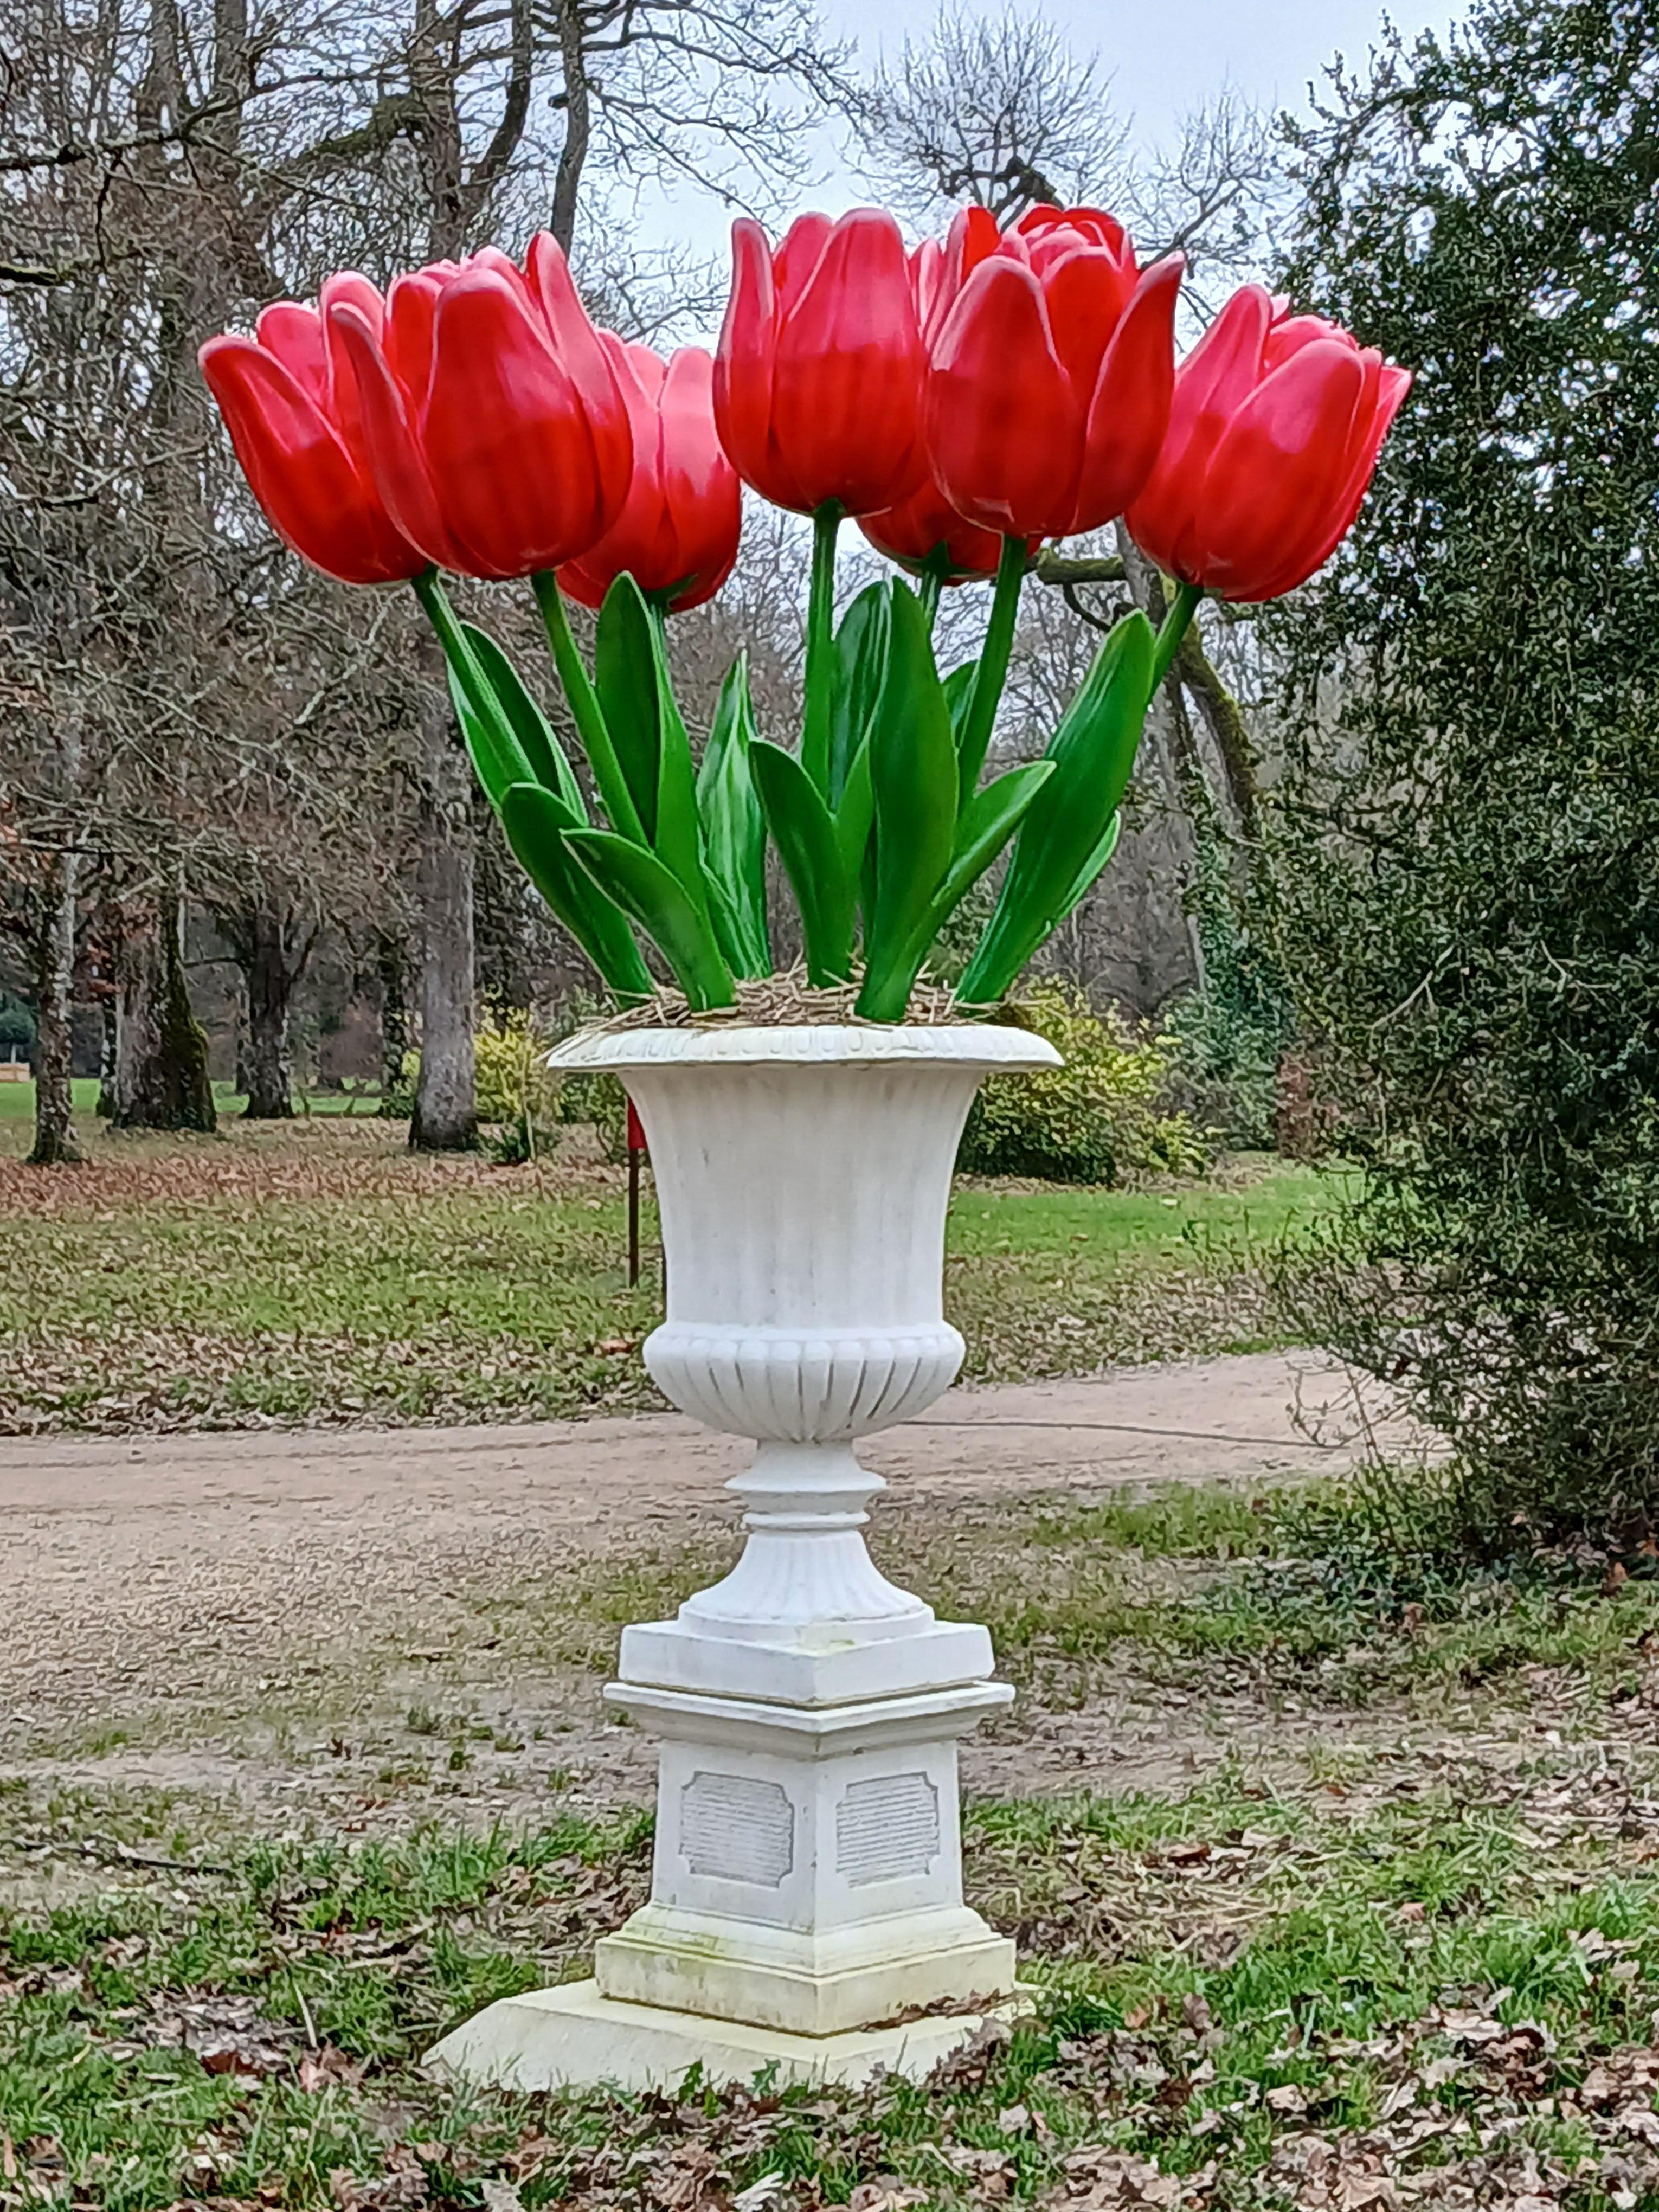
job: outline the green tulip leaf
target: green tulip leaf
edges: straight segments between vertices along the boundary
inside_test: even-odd
[[[848,774],[835,818],[836,843],[848,878],[856,887],[861,881],[873,825],[875,800],[870,739],[866,737],[859,747]]]
[[[724,900],[733,936],[726,955],[738,974],[761,977],[771,972],[766,880],[766,820],[750,772],[750,750],[755,735],[748,687],[746,653],[739,653],[725,679],[697,778],[696,799],[701,821],[705,871]]]
[[[856,914],[856,880],[844,866],[834,817],[799,760],[780,747],[757,738],[750,747],[750,767],[755,787],[801,915],[809,981],[818,988],[845,981],[850,975]]]
[[[474,771],[492,807],[499,813],[506,791],[514,786],[533,784],[538,780],[511,729],[499,714],[477,713],[459,674],[452,661],[447,668],[452,701]]]
[[[599,889],[645,930],[664,956],[694,1010],[705,1011],[734,1003],[732,977],[706,910],[691,897],[679,880],[653,853],[611,832],[586,829],[567,831],[565,842]]]
[[[1041,792],[1056,773],[1054,763],[1045,759],[1015,767],[973,795],[963,809],[958,823],[956,846],[946,876],[934,902],[935,927],[945,918],[975,881],[990,867],[1027,816]]]
[[[558,795],[582,823],[586,821],[586,808],[580,786],[556,733],[514,666],[495,641],[476,625],[465,623],[460,625],[484,681],[488,684],[531,771],[532,778]]]
[[[648,997],[653,986],[624,915],[573,856],[566,842],[566,832],[583,827],[580,819],[557,795],[539,783],[527,781],[512,784],[503,792],[497,809],[512,852],[554,913],[583,949],[608,986],[621,1000],[632,1001]]]
[[[659,739],[653,849],[681,884],[693,903],[707,912],[708,894],[702,855],[702,838],[696,789],[696,776],[688,733],[673,695],[659,617],[647,611],[651,624],[653,658],[657,689]]]
[[[867,735],[884,681],[890,635],[890,593],[886,581],[867,585],[853,600],[836,634],[833,702],[830,728],[830,796],[831,805],[838,805],[853,763]]]
[[[942,927],[973,884],[994,862],[1054,773],[1052,763],[1042,761],[1017,767],[975,795],[963,811],[957,828],[957,848],[944,880],[896,969],[895,992],[901,977],[905,1001]]]
[[[1122,827],[1122,815],[1121,807],[1113,816],[1097,844],[1085,861],[1059,909],[1054,924],[1056,928],[1069,917],[1109,862],[1119,842]]]
[[[662,746],[662,711],[655,629],[650,610],[632,576],[625,573],[617,577],[605,595],[597,625],[594,685],[599,704],[628,790],[650,845],[657,845],[656,819]]]
[[[860,1013],[877,1020],[901,1019],[908,987],[902,976],[910,946],[948,871],[955,848],[958,787],[958,763],[945,697],[934,664],[926,615],[915,594],[896,579],[890,585],[890,635],[887,666],[871,738],[876,832],[874,899],[866,935],[866,977],[858,1004]]]
[[[1082,895],[1110,854],[1112,823],[1130,778],[1151,696],[1154,635],[1145,616],[1136,610],[1115,627],[1058,727],[1045,755],[1054,771],[1031,805],[1021,829],[994,911],[959,987],[957,995],[970,1003],[993,1003],[1003,997],[1025,963]]]
[[[969,661],[951,671],[944,679],[944,689],[951,719],[953,737],[959,746],[963,730],[973,698],[978,663]]]
[[[753,949],[745,933],[745,920],[724,884],[715,875],[706,871],[704,886],[705,900],[710,925],[721,952],[734,977],[770,974],[769,960],[765,967],[756,967]]]

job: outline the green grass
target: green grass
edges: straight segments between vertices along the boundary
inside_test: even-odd
[[[1637,1694],[1659,1642],[1659,1576],[1632,1577],[1604,1595],[1599,1565],[1587,1571],[1570,1559],[1518,1559],[1505,1573],[1457,1574],[1380,1549],[1363,1487],[1293,1480],[1256,1491],[1223,1484],[1171,1486],[1085,1505],[977,1507],[957,1514],[947,1528],[890,1503],[871,1532],[878,1559],[946,1617],[981,1620],[990,1628],[1000,1671],[1056,1706],[1076,1706],[1124,1682],[1205,1696],[1268,1689],[1355,1709],[1385,1697],[1436,1706],[1485,1688],[1501,1692],[1526,1669],[1568,1671],[1599,1710]],[[624,1559],[596,1561],[578,1588],[562,1587],[559,1604],[491,1609],[490,1623],[526,1661],[611,1668],[619,1625],[671,1612],[687,1591],[714,1581],[731,1565],[731,1536],[678,1546],[642,1542]]]
[[[177,1426],[334,1417],[422,1420],[557,1415],[651,1402],[636,1346],[659,1316],[655,1269],[631,1292],[624,1284],[624,1211],[620,1175],[555,1157],[545,1166],[499,1168],[481,1158],[412,1159],[389,1125],[338,1118],[295,1127],[228,1123],[219,1139],[127,1139],[89,1126],[92,1164],[68,1173],[28,1170],[17,1159],[27,1128],[13,1122],[10,1158],[0,1146],[0,1206],[7,1212],[7,1264],[0,1289],[0,1428]],[[969,1339],[969,1376],[1057,1375],[1168,1354],[1245,1348],[1273,1340],[1259,1267],[1263,1255],[1340,1200],[1340,1186],[1310,1172],[1259,1162],[1238,1172],[1243,1182],[1159,1193],[963,1191],[951,1216],[946,1307]]]
[[[365,1114],[374,1109],[363,1098],[337,1091],[296,1092],[295,1115],[319,1115]],[[33,1079],[0,1081],[0,1122],[33,1122],[35,1109],[35,1086]],[[94,1124],[100,1084],[96,1078],[75,1078],[72,1084],[75,1112],[80,1121]],[[213,1085],[216,1109],[221,1116],[239,1115],[247,1101],[234,1085],[221,1081]]]
[[[1333,1204],[1336,1180],[1324,1171],[1279,1164],[1261,1178],[1236,1187],[1196,1184],[1165,1190],[1109,1192],[1058,1188],[1036,1191],[963,1188],[956,1193],[951,1207],[951,1249],[966,1258],[1073,1259],[1079,1255],[1162,1266],[1178,1253],[1197,1261],[1236,1249],[1258,1249],[1291,1233]]]
[[[33,1122],[35,1109],[35,1086],[32,1079],[21,1081],[0,1079],[0,1122]],[[97,1079],[75,1079],[72,1085],[76,1115],[90,1117],[94,1112],[100,1085]]]
[[[1085,2150],[1224,2185],[1220,2202],[1298,2203],[1294,2148],[1312,2130],[1356,2171],[1379,2141],[1416,2166],[1524,2154],[1560,2169],[1564,2203],[1602,2205],[1601,2156],[1641,2157],[1644,2136],[1586,2077],[1630,2066],[1659,1999],[1659,1868],[1609,1821],[1589,1818],[1564,1842],[1541,1846],[1524,1779],[1498,1805],[1472,1806],[1453,1784],[1351,1817],[1329,1796],[1287,1803],[1224,1774],[1181,1802],[1101,1796],[972,1808],[966,1832],[970,1894],[1020,1937],[1038,2011],[1009,2041],[919,2086],[655,2099],[456,2093],[415,2070],[433,2038],[491,1998],[578,1971],[586,1943],[642,1893],[648,1847],[645,1824],[568,1821],[519,1837],[427,1830],[395,1844],[259,1846],[72,1905],[0,1915],[0,2123],[40,2201],[143,2212],[207,2196],[219,2207],[484,2203],[486,2180],[515,2185],[524,2206],[720,2203],[771,2174],[779,2212],[840,2203],[886,2175],[939,2207],[1045,2199]],[[1594,1808],[1607,1784],[1590,1774],[1542,1778],[1538,1794]],[[162,1817],[127,1823],[149,1856],[188,1853]],[[1659,2203],[1653,2160],[1632,2205]],[[80,1808],[61,1811],[56,1833],[80,1833]],[[692,2186],[719,2175],[718,2199]]]

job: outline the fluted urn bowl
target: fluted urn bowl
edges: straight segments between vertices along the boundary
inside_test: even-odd
[[[1015,1028],[963,1024],[927,1027],[840,1025],[622,1030],[580,1036],[555,1051],[556,1068],[617,1073],[636,1105],[648,1141],[666,1257],[666,1318],[643,1347],[647,1368],[670,1401],[710,1427],[767,1442],[823,1443],[871,1434],[925,1409],[950,1385],[961,1364],[964,1345],[941,1308],[945,1222],[955,1156],[971,1099],[985,1075],[1059,1064],[1047,1041]]]

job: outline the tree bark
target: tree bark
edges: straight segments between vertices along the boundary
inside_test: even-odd
[[[112,1120],[116,1111],[117,1091],[117,1071],[119,1045],[118,993],[112,987],[102,1002],[100,1069],[100,1091],[95,1109],[98,1119]]]
[[[447,702],[434,686],[422,711],[427,772],[422,802],[417,884],[422,932],[420,1070],[410,1132],[410,1147],[428,1151],[469,1150],[477,1144],[474,1012],[473,850],[464,764],[452,728]]]
[[[579,0],[556,0],[564,99],[565,133],[556,170],[550,222],[551,233],[568,257],[572,250],[581,178],[591,138],[591,105]]]
[[[48,884],[47,907],[37,946],[36,970],[35,1136],[28,1163],[43,1166],[76,1163],[82,1158],[74,1131],[71,1057],[73,988],[79,868],[79,854],[67,850],[53,859]]]
[[[249,914],[246,934],[245,974],[247,1000],[247,1032],[245,1058],[247,1097],[242,1119],[292,1119],[289,1015],[292,991],[300,969],[289,969],[286,915],[281,908],[258,904]]]
[[[386,1113],[402,1088],[404,1061],[410,1047],[405,948],[402,936],[387,929],[376,933],[375,963],[380,988],[382,1113]]]
[[[173,899],[161,901],[154,922],[125,936],[119,957],[114,1127],[213,1132],[217,1125],[208,1070],[208,1039],[191,1009],[180,950],[181,902]]]

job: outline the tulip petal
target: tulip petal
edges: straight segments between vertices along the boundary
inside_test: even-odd
[[[1123,226],[1105,210],[1081,206],[1061,209],[1047,204],[1029,208],[1012,227],[1015,234],[1034,240],[1055,229],[1073,229],[1091,243],[1106,247],[1115,258],[1123,258],[1128,242]],[[1128,256],[1133,267],[1133,253]]]
[[[1174,324],[1185,259],[1177,253],[1156,264],[1142,277],[1107,350],[1085,424],[1083,459],[1071,528],[1074,532],[1095,529],[1121,514],[1147,481],[1166,435],[1175,380]]]
[[[1304,345],[1323,339],[1352,346],[1356,343],[1350,334],[1322,318],[1310,314],[1293,316],[1284,314],[1273,322],[1263,349],[1262,367],[1264,374],[1281,365]]]
[[[1349,478],[1319,538],[1299,548],[1295,561],[1286,562],[1247,592],[1227,594],[1247,602],[1277,598],[1296,587],[1322,567],[1352,527],[1372,479],[1381,445],[1413,380],[1409,373],[1395,368],[1382,368],[1368,417],[1361,410],[1362,434],[1350,441]]]
[[[252,340],[227,335],[207,342],[198,355],[202,372],[222,411],[243,471],[258,502],[285,544],[323,572],[349,584],[386,582],[410,578],[427,566],[423,555],[398,535],[313,397],[283,361]]]
[[[335,307],[331,315],[331,330],[355,381],[364,450],[378,495],[398,530],[432,562],[458,570],[465,567],[465,557],[443,522],[431,482],[411,428],[403,390],[392,375],[371,328],[357,307],[346,304]]]
[[[719,444],[713,422],[711,357],[701,348],[681,348],[672,357],[660,390],[661,472],[665,507],[672,526],[676,578],[696,578],[698,595],[677,597],[676,608],[696,604],[718,588],[735,562],[741,520],[740,493],[736,476]]]
[[[921,568],[943,545],[949,562],[944,580],[951,584],[995,575],[1003,547],[1000,534],[975,526],[957,514],[930,478],[905,501],[887,510],[860,517],[859,526],[868,541],[886,556],[908,567]]]
[[[463,564],[469,573],[506,578],[549,569],[582,553],[603,535],[606,520],[599,465],[577,387],[556,355],[541,323],[520,292],[493,270],[470,268],[441,291],[434,320],[433,382],[419,426],[420,441],[443,517],[455,542],[470,556]]]
[[[1203,488],[1200,526],[1205,578],[1224,596],[1246,593],[1317,546],[1346,487],[1349,475],[1349,439],[1364,381],[1364,370],[1355,349],[1325,339],[1304,347],[1259,385],[1232,419],[1211,461]]]
[[[937,239],[926,240],[912,252],[908,264],[918,323],[925,342],[930,339],[935,313],[942,313],[941,303],[945,297],[946,272],[943,246]]]
[[[771,258],[772,275],[777,301],[776,313],[780,325],[802,296],[817,270],[836,225],[832,218],[819,212],[807,212],[792,222]]]
[[[1176,372],[1168,430],[1154,470],[1125,518],[1136,544],[1170,574],[1202,581],[1190,571],[1190,545],[1198,526],[1197,502],[1208,463],[1231,417],[1259,383],[1263,350],[1274,318],[1274,302],[1261,287],[1249,285],[1235,293]]]
[[[632,574],[642,592],[649,593],[676,580],[678,571],[662,573],[665,559],[672,560],[663,489],[661,420],[657,398],[664,376],[663,364],[647,348],[629,346],[610,331],[599,334],[628,412],[632,459],[629,489],[621,509],[605,534],[562,574],[584,572],[575,595],[585,604],[597,606],[611,580],[624,571]]]
[[[996,221],[984,207],[972,204],[959,210],[951,223],[942,252],[942,276],[923,328],[924,338],[931,349],[963,286],[975,267],[997,252],[1001,239]]]
[[[563,252],[550,233],[541,232],[532,240],[528,258],[535,296],[546,319],[556,356],[577,392],[593,447],[607,526],[621,511],[629,494],[632,458],[629,415],[617,378],[614,360],[604,345],[576,291]]]
[[[811,509],[833,498],[852,515],[891,503],[915,488],[927,467],[917,438],[922,350],[902,240],[892,216],[873,210],[854,210],[836,223],[803,293],[781,316],[773,374],[771,441]]]
[[[1034,264],[1042,283],[1054,348],[1084,405],[1095,392],[1109,343],[1135,294],[1136,277],[1102,248],[1079,246],[1073,240],[1044,268]]]
[[[954,304],[936,344],[926,388],[925,435],[936,479],[956,511],[982,527],[1018,535],[1060,535],[1069,525],[1082,453],[1085,411],[1054,351],[1041,286],[1028,268],[1000,254],[975,268]]]
[[[732,230],[733,281],[716,353],[714,381],[715,417],[721,441],[739,477],[775,505],[804,511],[804,497],[771,447],[770,428],[776,313],[771,252],[763,230],[750,218],[739,218]]]
[[[325,325],[330,308],[337,303],[350,303],[360,310],[378,337],[381,333],[384,314],[383,296],[369,278],[356,271],[347,270],[333,273],[324,283],[319,298],[319,314]]]
[[[255,339],[260,347],[281,362],[317,404],[326,411],[329,380],[328,360],[321,319],[316,307],[290,301],[280,301],[265,307],[255,323]]]
[[[629,346],[605,332],[604,340],[628,399],[635,453],[632,489],[619,520],[599,543],[559,571],[561,585],[582,604],[597,607],[618,574],[630,573],[642,592],[657,599],[679,586],[670,604],[675,611],[699,605],[718,590],[735,563],[742,520],[738,479],[717,437],[713,412],[713,362],[702,348],[681,348],[666,365],[647,347]]]
[[[349,270],[331,276],[322,287],[319,304],[328,364],[327,406],[331,419],[356,465],[366,476],[370,473],[361,416],[355,373],[341,354],[340,340],[331,322],[331,312],[337,305],[349,304],[356,307],[378,339],[384,331],[384,303],[379,292],[367,278]]]
[[[462,266],[466,269],[490,270],[501,276],[520,296],[526,306],[534,306],[535,294],[525,273],[511,258],[495,246],[486,244],[470,256]],[[540,233],[538,239],[546,237],[556,253],[559,250],[549,234]]]
[[[398,276],[390,288],[381,340],[386,364],[401,389],[411,410],[417,413],[424,404],[431,378],[433,323],[443,281],[431,268]]]

